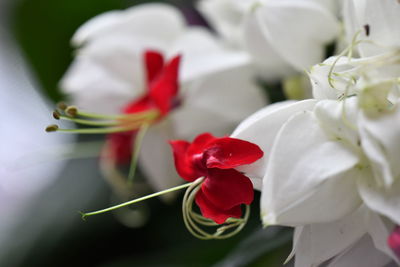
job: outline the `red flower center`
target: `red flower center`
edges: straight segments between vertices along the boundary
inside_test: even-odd
[[[175,165],[178,173],[184,179],[191,182],[201,177],[205,178],[196,196],[196,202],[199,207],[204,217],[209,218],[220,224],[224,223],[229,217],[241,218],[242,213],[241,208],[241,204],[249,205],[253,200],[254,191],[250,179],[238,171],[233,168],[252,163],[261,158],[264,154],[258,146],[249,142],[243,140],[227,137],[217,138],[208,133],[204,133],[195,138],[192,143],[182,140],[170,141],[174,153]]]
[[[123,108],[123,113],[130,114],[147,111],[157,111],[159,114],[158,119],[167,115],[172,109],[176,107],[179,102],[177,98],[179,85],[178,80],[178,73],[181,56],[179,55],[173,58],[169,62],[164,62],[164,59],[161,53],[149,50],[144,53],[144,58],[146,70],[147,91],[143,96],[138,99],[136,99]]]
[[[170,111],[179,106],[180,102],[178,95],[179,87],[178,74],[181,56],[179,55],[173,58],[166,63],[162,54],[156,51],[148,50],[144,54],[144,62],[146,73],[147,90],[144,95],[134,100],[124,107],[122,112],[125,114],[142,115],[133,121],[129,120],[121,121],[121,124],[129,127],[138,128],[126,132],[111,134],[108,137],[108,144],[107,148],[108,156],[112,158],[118,164],[125,164],[129,163],[132,153],[133,140],[138,130],[142,125],[155,123],[167,116]]]

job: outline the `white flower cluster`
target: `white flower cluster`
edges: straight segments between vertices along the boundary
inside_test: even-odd
[[[264,151],[264,157],[258,161],[239,169],[252,179],[255,189],[261,190],[261,215],[264,225],[283,225],[295,227],[293,251],[296,266],[384,266],[393,261],[399,264],[398,252],[388,246],[387,239],[400,221],[400,4],[395,0],[203,0],[198,2],[198,8],[218,35],[204,27],[187,25],[178,10],[165,4],[146,4],[123,11],[108,12],[92,19],[77,31],[71,42],[78,48],[76,59],[62,81],[62,88],[80,108],[101,113],[117,113],[146,89],[145,72],[141,55],[148,49],[160,51],[167,57],[182,54],[182,63],[179,74],[181,104],[162,121],[151,126],[143,141],[139,163],[156,189],[160,190],[177,183],[167,139],[191,139],[197,134],[208,131],[217,134],[228,134],[235,126],[239,125],[231,136],[255,143]],[[313,98],[304,100],[275,103],[267,106],[256,79],[269,83],[282,81],[305,71],[309,75]],[[326,47],[333,44],[337,45],[332,57],[325,59]]]
[[[344,1],[344,18],[349,46],[341,54],[334,56],[311,68],[309,74],[313,89],[314,98],[296,102],[287,102],[268,106],[247,119],[236,129],[233,136],[251,141],[262,147],[267,155],[261,163],[243,170],[260,182],[262,192],[261,214],[264,225],[286,225],[295,227],[293,254],[296,258],[296,266],[316,266],[330,260],[329,266],[385,266],[393,260],[399,263],[398,255],[388,247],[387,240],[396,225],[400,225],[400,108],[399,104],[400,82],[400,4],[396,1],[365,1]]]

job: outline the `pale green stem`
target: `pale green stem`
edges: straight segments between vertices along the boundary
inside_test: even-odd
[[[130,168],[128,176],[128,184],[131,185],[133,181],[135,174],[137,166],[138,159],[140,152],[143,139],[149,127],[149,124],[144,124],[139,130],[137,134],[133,145],[134,149],[133,151],[134,151],[131,161]]]
[[[152,198],[162,195],[179,190],[190,187],[194,182],[190,182],[192,183],[189,183],[178,186],[168,189],[158,192],[139,198],[129,201],[120,204],[104,209],[92,212],[86,213],[80,212],[82,216],[83,220],[84,219],[89,216],[96,215],[114,210],[124,207]]]
[[[112,122],[96,121],[80,119],[78,119],[71,117],[61,115],[60,118],[61,119],[75,122],[76,123],[84,125],[97,126],[116,126],[120,124],[121,123],[116,122]]]
[[[84,129],[57,129],[57,131],[66,133],[70,133],[89,134],[106,134],[113,133],[124,132],[133,130],[137,129],[137,125],[136,127],[120,127],[104,128]]]
[[[127,120],[134,119],[149,118],[153,118],[158,116],[158,111],[154,110],[149,111],[139,112],[136,113],[120,115],[112,115],[98,114],[86,112],[78,111],[77,114],[79,116],[97,119],[108,119],[112,120],[125,119],[129,119]]]

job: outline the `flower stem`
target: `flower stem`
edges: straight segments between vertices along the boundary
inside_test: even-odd
[[[132,184],[135,174],[137,166],[137,164],[141,148],[141,144],[149,126],[149,124],[144,124],[139,130],[137,134],[133,145],[134,147],[133,151],[134,151],[132,156],[131,163],[128,176],[128,184]]]
[[[108,208],[92,212],[86,213],[80,212],[82,219],[84,219],[89,216],[95,215],[107,212],[121,208],[133,204],[152,198],[172,192],[180,190],[191,186],[194,182],[190,182],[192,183],[187,183],[182,185],[171,188],[161,191],[142,197],[122,203]]]
[[[120,123],[116,122],[96,121],[80,119],[78,119],[71,117],[61,115],[60,118],[60,119],[72,121],[79,124],[95,126],[115,126],[120,125],[118,124]]]
[[[133,130],[137,129],[137,128],[136,124],[135,126],[127,127],[120,127],[100,128],[96,128],[76,129],[57,129],[57,131],[67,133],[87,134],[106,134],[113,133],[124,132]]]

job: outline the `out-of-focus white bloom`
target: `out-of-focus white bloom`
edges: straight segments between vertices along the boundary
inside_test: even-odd
[[[0,188],[0,211],[1,215],[0,228],[0,265],[6,260],[14,260],[10,253],[13,248],[18,247],[19,260],[25,255],[26,243],[31,233],[28,229],[24,229],[22,238],[17,238],[13,235],[29,210],[38,197],[56,181],[65,162],[58,157],[60,150],[66,153],[65,149],[61,149],[65,143],[72,141],[72,136],[50,136],[43,130],[43,126],[51,121],[49,117],[50,108],[48,104],[34,88],[34,82],[31,78],[24,61],[8,33],[1,24],[0,29],[0,84]],[[4,24],[3,16],[0,21]],[[17,243],[12,243],[17,239]]]
[[[253,6],[259,3],[259,0],[202,0],[198,2],[198,8],[200,12],[204,15],[207,20],[223,38],[225,40],[231,45],[237,47],[244,47],[243,24],[243,20],[247,13],[249,13]]]
[[[145,92],[145,70],[142,58],[145,50],[158,50],[167,57],[182,54],[182,63],[179,71],[180,95],[182,102],[179,107],[175,109],[162,121],[150,127],[144,139],[139,162],[157,190],[172,186],[179,181],[173,167],[172,154],[167,143],[167,139],[191,139],[200,132],[209,131],[219,135],[228,134],[235,125],[249,114],[266,104],[262,93],[257,86],[251,68],[250,59],[246,53],[226,48],[207,29],[187,26],[181,14],[173,7],[163,4],[146,4],[123,11],[109,12],[94,18],[78,29],[72,40],[74,45],[79,46],[76,59],[62,81],[62,89],[72,97],[74,104],[83,109],[103,113],[119,113],[123,107]]]
[[[250,53],[259,68],[261,76],[267,80],[275,80],[307,69],[314,64],[324,59],[325,46],[334,40],[338,33],[338,21],[328,7],[333,7],[331,1],[302,0],[268,1],[206,0],[199,3],[200,9],[220,33],[224,36],[228,36],[228,40],[236,45],[245,47]]]

